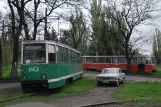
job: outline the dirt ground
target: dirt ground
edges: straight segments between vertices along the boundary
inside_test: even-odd
[[[112,93],[118,88],[114,86],[102,86],[100,87],[94,88],[94,89],[88,92],[84,93],[80,94],[82,95],[77,96],[67,97],[60,99],[54,100],[56,101],[45,102],[46,104],[53,105],[55,107],[78,107],[87,105],[92,104],[103,103],[107,102],[116,101],[117,99],[112,96]]]

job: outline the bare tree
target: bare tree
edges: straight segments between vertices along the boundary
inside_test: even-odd
[[[131,64],[131,60],[135,54],[135,53],[137,50],[132,47],[130,40],[132,35],[136,29],[136,27],[140,25],[141,24],[143,24],[146,20],[150,20],[154,18],[154,15],[153,17],[152,12],[157,11],[156,6],[157,8],[156,3],[159,1],[157,0],[122,0],[118,2],[115,1],[117,0],[107,0],[108,5],[114,14],[117,14],[115,15],[111,15],[112,18],[117,21],[119,30],[120,30],[120,33],[122,33],[124,40],[122,43],[122,45],[124,49],[125,55],[127,62],[127,71],[129,74],[131,67],[130,69]],[[120,19],[123,19],[125,24],[125,27],[120,21]]]
[[[27,27],[26,24],[24,13],[25,5],[29,2],[33,0],[20,0],[22,1],[16,0],[7,0],[11,13],[11,21],[12,25],[11,23],[12,29],[13,45],[13,58],[12,63],[11,74],[10,74],[12,78],[15,78],[17,75],[18,58],[19,48],[19,38],[21,34],[21,32],[24,26],[24,30]],[[16,28],[16,22],[15,15],[16,17],[15,13],[16,14],[14,10],[15,7],[16,9],[19,17],[19,21],[18,28]],[[26,38],[28,38],[27,35],[26,36],[25,34]]]
[[[30,10],[27,8],[25,9],[26,13],[27,16],[32,20],[34,27],[33,40],[37,39],[36,38],[38,28],[40,24],[41,23],[45,21],[43,20],[47,20],[47,16],[48,18],[53,12],[55,10],[58,8],[62,8],[60,7],[66,4],[73,6],[82,4],[80,3],[76,4],[73,2],[74,3],[70,2],[69,2],[65,0],[59,1],[61,0],[45,0],[45,2],[44,2],[40,0],[34,0],[33,4],[33,8],[34,7],[32,11],[30,8]],[[45,11],[42,12],[43,9],[41,7],[42,5],[46,6],[46,12],[45,16],[44,13]]]

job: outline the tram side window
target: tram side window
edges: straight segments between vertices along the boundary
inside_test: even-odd
[[[117,62],[118,58],[117,57],[113,57],[112,59],[112,63],[117,63],[118,61]]]
[[[64,61],[67,62],[68,62],[68,49],[66,48],[64,48]]]
[[[118,57],[118,63],[126,63],[126,61],[125,57]]]
[[[71,62],[74,62],[74,54],[72,50],[71,53]]]
[[[73,62],[73,56],[74,58],[73,52],[71,49],[71,62]]]
[[[59,63],[63,62],[63,58],[62,47],[58,46],[58,62],[61,62]]]
[[[78,62],[79,60],[78,54],[79,53],[75,52],[76,55],[75,62]]]
[[[105,58],[103,57],[99,57],[99,63],[105,63]]]
[[[69,58],[69,62],[71,62],[71,58],[72,58],[71,54],[71,50],[69,48],[68,53],[68,58],[69,56],[68,60]]]
[[[105,57],[106,63],[111,63],[111,58],[110,57],[106,57],[106,59]]]
[[[82,54],[78,53],[78,62],[81,63],[81,55]]]
[[[91,62],[91,58],[90,57],[86,57],[86,62],[89,63]]]
[[[67,49],[63,47],[62,46],[62,50],[63,62],[67,62],[67,56],[68,52],[67,54]]]
[[[150,59],[152,60],[152,64],[155,64],[155,59],[154,58]]]
[[[130,62],[133,64],[137,64],[137,57],[133,57],[132,61]]]
[[[76,62],[76,52],[73,51],[73,62]]]
[[[48,46],[48,50],[49,54],[48,52],[48,57],[49,63],[55,63],[56,61],[55,46],[54,45],[50,45]]]
[[[138,57],[138,64],[145,64],[145,58],[144,57],[140,57],[139,59]]]
[[[93,57],[91,58],[92,62],[92,63],[96,63],[97,62],[95,57]]]

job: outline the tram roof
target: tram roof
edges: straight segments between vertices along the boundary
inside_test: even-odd
[[[54,41],[44,40],[26,40],[21,42],[23,43],[21,44],[35,44],[39,43],[52,44],[58,45],[72,50],[77,52],[80,53],[79,51],[75,49],[70,47],[70,46],[60,43]]]

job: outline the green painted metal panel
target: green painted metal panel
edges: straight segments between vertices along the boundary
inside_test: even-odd
[[[66,80],[60,80],[62,81],[53,82],[49,83],[49,87],[48,88],[50,89],[60,87],[65,85],[66,84]]]
[[[21,77],[21,81],[30,80],[46,80],[56,79],[58,78],[67,76],[72,74],[77,73],[82,71],[81,64],[77,63],[58,63],[56,64],[29,64],[21,65],[21,70],[22,72]],[[59,87],[65,85],[66,81],[66,79],[65,79],[58,81],[54,82],[50,82],[49,84],[49,88],[54,88]],[[81,75],[75,75],[77,76],[73,76],[72,79],[75,80],[81,77],[79,76]],[[42,77],[42,75],[46,75],[46,78],[44,79]],[[27,76],[27,79],[24,79],[23,77],[24,75]]]
[[[27,78],[26,80],[45,80],[47,79],[43,79],[42,76],[43,74],[47,75],[46,69],[47,71],[47,65],[45,64],[27,64],[29,65],[24,64],[26,65],[21,65],[21,71],[22,71],[21,75],[21,80],[24,80],[22,77],[25,75]]]

